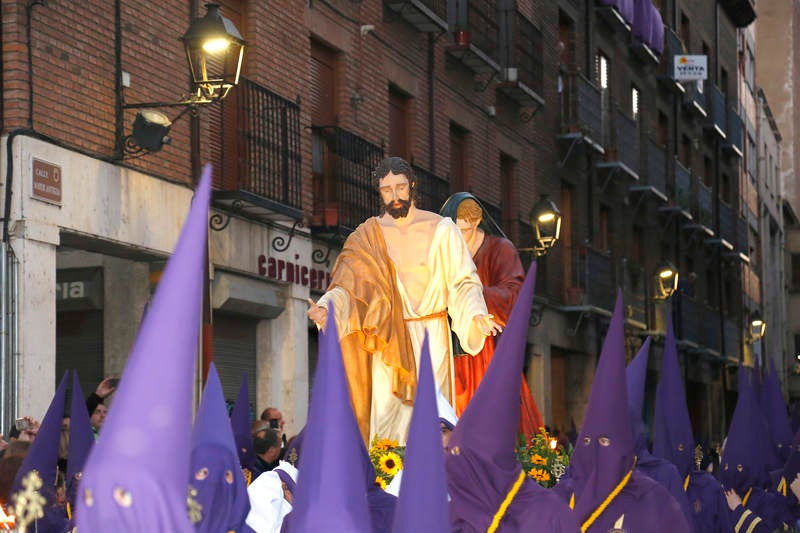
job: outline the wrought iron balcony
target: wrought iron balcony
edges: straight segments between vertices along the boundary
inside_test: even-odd
[[[739,157],[743,157],[743,121],[737,112],[732,107],[728,111],[728,116],[726,136],[726,143],[722,146],[725,150]]]
[[[571,250],[574,280],[572,280],[572,287],[581,290],[582,294],[579,300],[567,303],[581,307],[592,307],[608,311],[613,310],[616,297],[617,282],[615,270],[610,253],[600,252],[585,246],[575,246]]]
[[[713,210],[713,198],[712,189],[703,184],[700,179],[696,176],[697,184],[697,195],[696,202],[693,213],[694,218],[700,223],[710,228],[713,227],[713,220],[712,216]]]
[[[693,206],[692,181],[690,171],[685,167],[676,159],[674,160],[675,198],[676,203],[682,208],[691,212]]]
[[[728,128],[728,113],[726,109],[726,105],[725,96],[719,88],[713,83],[706,82],[706,91],[710,101],[709,111],[710,111],[708,126],[718,135],[723,139],[726,139]]]
[[[521,105],[528,107],[543,104],[543,63],[542,32],[518,10],[512,13],[504,13],[500,16],[511,14],[513,18],[513,24],[504,23],[505,31],[505,41],[502,46],[505,51],[502,63],[503,71],[502,82],[498,85],[497,90],[507,95]],[[510,25],[512,31],[507,31]]]
[[[417,197],[417,205],[422,209],[438,212],[450,194],[450,184],[448,179],[440,177],[414,164],[413,169],[416,176],[418,196]]]
[[[632,260],[624,258],[621,262],[621,285],[623,293],[623,301],[627,310],[627,318],[631,319],[644,324],[647,324],[647,309],[646,286],[647,281],[644,268],[636,262]]]
[[[647,170],[645,183],[652,187],[666,196],[666,151],[664,146],[660,144],[652,138],[648,138],[646,144]]]
[[[691,113],[703,117],[707,117],[706,98],[702,81],[691,82],[687,82],[685,86],[686,92],[685,91],[684,107]]]
[[[597,164],[597,168],[614,172],[620,176],[625,175],[637,181],[639,177],[639,168],[640,149],[638,125],[636,121],[628,116],[622,109],[611,103],[608,115],[611,121],[610,142],[605,143],[606,153],[606,160]]]
[[[720,340],[720,311],[705,304],[702,304],[701,313],[702,313],[700,325],[700,344],[711,350],[718,353],[722,353],[722,348]]]
[[[235,100],[224,100],[223,106],[233,103],[237,125],[236,136],[232,132],[223,130],[215,176],[214,205],[248,217],[269,220],[302,220],[301,189],[302,177],[301,173],[300,112],[299,105],[248,79],[242,79]],[[222,107],[221,112],[223,116],[230,111]],[[226,150],[231,144],[236,150]]]
[[[748,26],[756,17],[753,0],[721,0],[720,4],[723,8],[728,16],[736,27],[741,28]]]
[[[566,76],[561,97],[561,133],[558,137],[562,139],[582,140],[601,153],[605,152],[601,143],[603,128],[603,120],[601,90],[581,74],[576,72]]]
[[[447,0],[384,0],[385,5],[400,16],[419,31],[426,33],[447,31]]]
[[[740,353],[742,348],[743,339],[742,334],[742,328],[737,325],[736,321],[729,318],[725,318],[723,326],[725,346],[720,351],[723,357],[724,357],[732,362],[738,362]]]
[[[314,183],[314,206],[311,227],[318,233],[332,233],[347,234],[366,219],[379,213],[379,197],[376,184],[372,175],[373,171],[384,156],[383,148],[368,141],[351,132],[336,126],[315,126],[311,128],[313,133]]]
[[[675,56],[680,55],[684,53],[684,47],[680,38],[673,29],[667,28],[665,32],[665,50],[659,65],[658,76],[658,81],[665,87],[678,93],[684,93],[685,89],[683,85],[674,79],[674,74]]]
[[[498,42],[498,29],[497,12],[493,2],[469,2],[467,12],[467,27],[454,31],[455,43],[447,47],[447,53],[456,58],[477,74],[496,73],[500,72],[500,62]]]
[[[721,201],[718,203],[719,207],[719,224],[718,233],[719,237],[734,246],[737,241],[737,227],[738,217],[735,216],[732,207],[724,202]]]

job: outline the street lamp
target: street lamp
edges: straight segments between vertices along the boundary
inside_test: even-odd
[[[760,340],[765,335],[766,325],[759,312],[755,311],[753,315],[749,326],[750,340],[751,343],[754,343]]]
[[[245,43],[243,37],[232,22],[220,14],[218,3],[206,3],[207,12],[205,16],[194,21],[182,38],[190,69],[197,103],[208,103],[225,98],[232,87],[238,85],[241,72]]]
[[[120,125],[120,151],[127,155],[142,155],[158,151],[170,141],[169,135],[170,127],[188,112],[197,113],[197,106],[215,103],[225,98],[233,87],[239,83],[246,43],[235,25],[220,13],[220,4],[207,2],[205,16],[194,20],[182,38],[192,78],[191,94],[177,102],[153,102],[122,105],[123,109],[141,109],[135,117],[131,134],[123,137]],[[155,108],[185,107],[172,121],[166,115]]]
[[[679,276],[678,272],[672,264],[667,262],[656,271],[654,283],[655,287],[654,299],[659,300],[665,300],[671,297],[676,291],[678,286]]]
[[[523,250],[533,252],[535,256],[543,256],[547,254],[550,248],[554,246],[559,239],[561,223],[561,215],[555,203],[549,199],[548,195],[542,195],[533,207],[531,211],[530,217],[535,236],[535,242],[533,248]]]

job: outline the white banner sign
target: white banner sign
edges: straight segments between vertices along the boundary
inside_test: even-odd
[[[682,81],[703,80],[707,79],[708,72],[706,55],[674,55],[674,68],[673,79],[677,81]]]

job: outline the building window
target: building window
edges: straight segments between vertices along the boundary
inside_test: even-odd
[[[511,240],[516,242],[518,237],[517,232],[517,221],[519,216],[518,197],[516,185],[516,170],[517,162],[514,158],[504,153],[500,153],[500,171],[501,203],[502,221],[497,221],[502,227],[504,231]]]
[[[309,104],[312,126],[330,126],[336,124],[336,98],[337,78],[336,74],[337,60],[336,52],[318,41],[311,40],[309,92]],[[333,162],[326,149],[327,144],[322,129],[314,129],[312,135],[312,187],[315,213],[320,214],[338,209],[338,193],[333,175]]]
[[[596,77],[598,85],[601,89],[608,89],[609,86],[610,66],[609,60],[607,56],[601,52],[598,52],[596,59]]]
[[[755,85],[754,81],[755,75],[755,60],[753,52],[749,44],[747,44],[745,48],[744,74],[744,78],[747,86],[751,93],[753,92]]]
[[[692,157],[692,142],[690,138],[685,134],[681,136],[680,160],[686,169],[691,169]]]
[[[638,120],[639,118],[640,91],[636,85],[631,85],[631,116],[634,120]]]
[[[468,167],[467,163],[468,143],[469,131],[454,123],[450,124],[450,183],[453,188],[451,192],[463,191],[468,190],[467,186],[468,180]]]
[[[665,147],[669,145],[669,120],[666,114],[659,110],[658,114],[657,135],[657,139],[659,143]]]
[[[688,16],[682,12],[680,17],[679,36],[683,42],[684,48],[686,51],[690,50],[690,24]]]
[[[605,251],[610,249],[609,229],[610,209],[606,206],[601,206],[599,213],[599,223],[597,243],[599,251]]]
[[[713,163],[711,157],[707,156],[704,156],[704,168],[703,183],[709,188],[713,186],[713,178],[714,174],[713,167]]]
[[[573,64],[574,38],[574,23],[572,19],[562,11],[559,11],[559,34],[558,51],[560,64],[566,67],[571,67]]]
[[[405,94],[395,87],[390,86],[389,91],[389,153],[393,156],[398,156],[411,161],[411,149],[409,141],[411,137],[410,132],[411,121],[409,119],[409,112],[411,99]]]
[[[791,274],[790,287],[792,291],[800,291],[800,254],[794,253],[791,256]]]

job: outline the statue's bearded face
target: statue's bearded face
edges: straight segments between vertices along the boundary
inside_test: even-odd
[[[384,206],[385,211],[394,218],[402,218],[407,216],[412,203],[411,196],[411,188],[408,178],[403,174],[396,174],[391,172],[380,180],[379,189]]]

